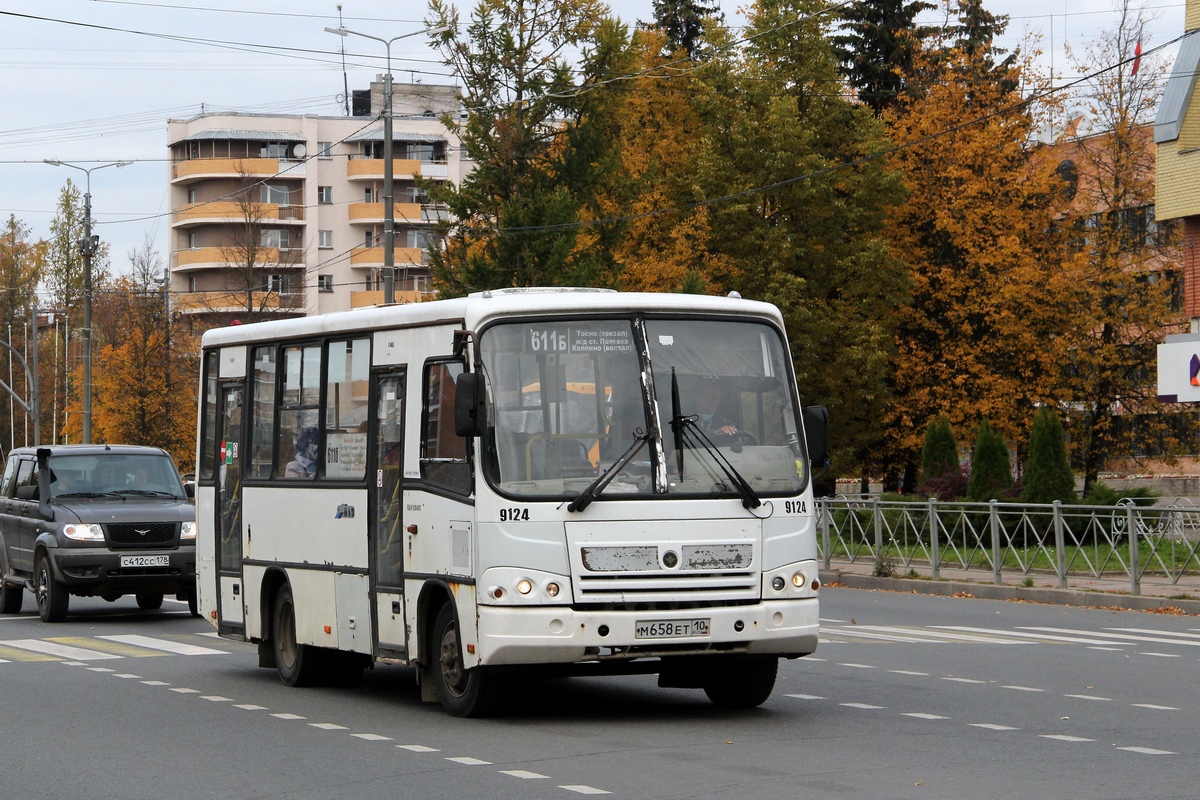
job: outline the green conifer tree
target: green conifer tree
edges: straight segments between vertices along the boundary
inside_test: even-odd
[[[973,501],[988,501],[994,499],[1001,499],[1013,483],[1008,447],[998,432],[993,429],[987,420],[982,420],[977,431],[966,498]]]
[[[1020,498],[1023,502],[1038,503],[1050,503],[1057,500],[1067,503],[1075,502],[1077,497],[1074,487],[1074,477],[1068,460],[1061,422],[1055,410],[1048,407],[1041,407],[1035,415],[1031,433],[1028,459],[1025,471],[1023,488]]]
[[[960,469],[958,446],[948,419],[942,416],[934,420],[926,430],[922,455],[921,484],[935,479],[958,474]]]

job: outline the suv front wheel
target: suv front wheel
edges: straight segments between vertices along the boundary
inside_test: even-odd
[[[47,556],[43,553],[38,559],[35,571],[36,579],[36,599],[40,617],[44,622],[51,623],[62,622],[66,617],[69,605],[69,594],[64,586],[54,578],[51,566]]]

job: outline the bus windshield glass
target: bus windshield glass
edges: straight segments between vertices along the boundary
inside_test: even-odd
[[[794,494],[804,487],[804,474],[795,407],[782,337],[771,325],[731,319],[651,318],[507,323],[487,328],[479,346],[489,392],[489,434],[483,439],[485,472],[499,491],[513,496],[577,496],[649,433],[651,439],[603,485],[603,499],[670,494],[703,497],[738,497],[749,487],[757,494]],[[661,429],[654,429],[648,410],[655,407]]]

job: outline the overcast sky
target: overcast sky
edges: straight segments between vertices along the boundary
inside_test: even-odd
[[[87,179],[81,170],[45,165],[44,158],[90,165],[121,160],[134,161],[129,167],[94,170],[90,179],[96,232],[110,243],[114,269],[128,271],[128,253],[150,236],[165,263],[169,256],[168,236],[166,119],[191,117],[203,110],[336,115],[342,113],[343,69],[339,48],[344,41],[349,89],[363,89],[383,67],[383,44],[354,36],[344,40],[323,30],[338,25],[337,2],[253,0],[5,0],[0,6],[0,53],[5,77],[0,86],[0,216],[14,215],[31,228],[33,237],[47,237],[58,194],[68,176],[82,187]],[[1010,15],[1009,31],[999,44],[1009,48],[1020,46],[1028,34],[1041,34],[1043,49],[1053,53],[1056,74],[1068,81],[1064,42],[1080,50],[1118,19],[1113,0],[984,0],[990,12]],[[345,27],[388,39],[423,27],[423,0],[395,3],[346,0],[341,4]],[[392,44],[393,73],[397,82],[454,83],[452,78],[419,36]],[[1148,0],[1144,6],[1153,20],[1146,30],[1144,49],[1169,41],[1183,33],[1184,2]],[[652,18],[652,0],[615,0],[610,4],[617,15],[629,23]],[[723,0],[727,25],[742,26],[737,0]]]

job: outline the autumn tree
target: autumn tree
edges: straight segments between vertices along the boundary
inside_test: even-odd
[[[879,155],[887,146],[881,123],[864,107],[853,102],[840,91],[836,60],[828,36],[831,19],[817,0],[764,0],[751,8],[744,49],[719,48],[704,71],[707,90],[695,98],[705,147],[692,180],[710,200],[713,247],[731,261],[730,279],[713,288],[775,303],[782,310],[792,345],[800,393],[804,401],[828,405],[834,429],[834,472],[874,469],[883,434],[882,421],[889,402],[886,379],[897,308],[908,292],[902,264],[891,256],[883,237],[885,213],[899,199],[900,181]]]
[[[844,7],[840,12],[841,30],[831,38],[842,72],[849,84],[856,89],[858,98],[878,115],[895,106],[900,97],[911,90],[910,82],[915,70],[915,56],[921,49],[923,41],[933,34],[934,28],[916,24],[915,19],[922,12],[937,8],[934,4],[920,0],[858,0]]]
[[[640,59],[621,119],[618,144],[621,162],[616,178],[600,196],[600,213],[609,218],[625,218],[624,233],[614,247],[614,257],[619,267],[618,289],[632,291],[705,293],[731,283],[732,259],[720,252],[711,228],[712,211],[695,179],[699,161],[706,154],[706,137],[696,135],[704,123],[693,102],[697,94],[709,91],[704,71],[675,54],[663,57],[664,35],[659,31],[640,32],[635,43]]]
[[[198,368],[198,343],[179,326],[172,325],[163,288],[162,260],[148,237],[141,247],[129,253],[131,273],[106,282],[97,301],[96,318],[104,321],[97,326],[93,414],[93,439],[98,442],[153,445],[169,451],[185,472],[194,462]],[[78,413],[69,418],[77,425]]]
[[[1132,58],[1145,24],[1142,10],[1135,11],[1123,0],[1118,27],[1102,33],[1081,52],[1067,50],[1072,63],[1080,73],[1092,73],[1077,101],[1091,130],[1075,125],[1061,148],[1060,172],[1068,177],[1073,203],[1063,225],[1073,228],[1085,259],[1077,289],[1070,347],[1061,375],[1070,392],[1072,413],[1068,418],[1073,454],[1084,475],[1084,494],[1090,491],[1109,458],[1131,456],[1136,450],[1135,432],[1152,439],[1169,429],[1170,418],[1157,402],[1154,378],[1156,347],[1164,331],[1183,322],[1178,306],[1182,278],[1175,269],[1178,241],[1170,229],[1159,229],[1154,221],[1155,157],[1151,124],[1161,96],[1168,64],[1147,55],[1135,69],[1121,63]],[[1096,72],[1088,65],[1115,65]]]
[[[1003,498],[1011,489],[1013,482],[1008,446],[1003,439],[991,426],[986,419],[981,421],[977,430],[973,449],[970,474],[966,494],[967,499],[980,502]]]
[[[1013,87],[1036,76],[1002,58],[997,64],[995,48],[986,40],[963,44],[961,26],[951,26],[918,57],[925,92],[903,100],[888,123],[898,148],[893,161],[904,173],[909,195],[890,219],[890,240],[895,253],[911,266],[912,300],[902,313],[891,380],[897,397],[888,414],[890,483],[910,491],[918,462],[921,432],[932,419],[945,414],[956,428],[971,428],[980,418],[989,418],[1001,434],[1016,439],[1035,403],[1055,395],[1057,376],[1053,374],[1066,309],[1074,289],[1053,224],[1062,185],[1032,138],[1040,120]],[[972,37],[988,27],[972,25]]]
[[[30,345],[35,332],[33,315],[37,305],[36,289],[40,279],[45,249],[42,243],[29,240],[30,228],[11,215],[0,229],[0,334],[10,349],[3,347],[3,362],[11,366],[5,370],[4,381],[9,390],[0,387],[0,418],[17,422],[0,433],[0,449],[6,452],[13,446],[36,444],[25,436],[26,432],[32,437],[33,427],[26,422],[31,418],[22,403],[28,405],[32,394],[25,370],[18,357],[23,358],[32,372]]]
[[[1057,500],[1067,504],[1073,502],[1078,498],[1074,487],[1075,481],[1067,455],[1062,424],[1057,411],[1050,407],[1042,407],[1037,410],[1034,416],[1030,436],[1029,453],[1023,476],[1023,484],[1020,500],[1030,503],[1051,503]]]
[[[530,285],[613,285],[616,271],[611,251],[621,229],[615,224],[600,222],[598,194],[620,163],[615,146],[627,75],[634,56],[627,31],[598,0],[534,0],[518,3],[478,0],[467,25],[460,26],[458,8],[445,0],[432,0],[430,24],[448,28],[434,40],[443,58],[462,84],[466,119],[448,116],[443,121],[459,138],[473,169],[457,186],[446,184],[432,189],[437,198],[446,203],[453,217],[438,229],[445,246],[431,250],[431,271],[441,294],[454,296],[478,289]]]

